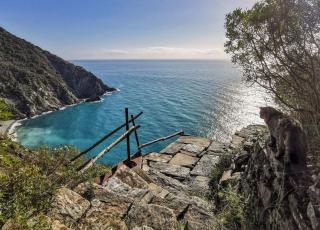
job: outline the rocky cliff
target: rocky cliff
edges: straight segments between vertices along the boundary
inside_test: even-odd
[[[217,192],[224,192],[228,185],[233,184],[236,188],[238,193],[242,195],[246,200],[245,215],[240,224],[242,229],[271,229],[304,230],[311,229],[315,230],[320,228],[319,222],[320,212],[319,206],[320,202],[320,189],[319,176],[315,175],[311,175],[312,170],[308,169],[303,171],[288,172],[284,163],[284,159],[277,159],[273,151],[266,143],[269,133],[265,126],[249,126],[236,133],[233,138],[234,145],[232,163],[225,170],[219,184],[220,186]]]
[[[276,159],[271,149],[265,144],[268,136],[268,131],[265,126],[257,125],[251,125],[237,132],[233,137],[231,143],[221,143],[200,137],[182,136],[158,153],[151,153],[143,157],[142,168],[129,168],[124,165],[119,166],[113,175],[105,177],[97,183],[89,182],[82,183],[72,188],[63,187],[58,190],[51,209],[46,215],[54,230],[71,229],[91,229],[176,230],[180,229],[191,230],[234,229],[257,230],[281,229],[292,230],[319,230],[320,204],[320,181],[318,176],[309,177],[309,170],[301,174],[294,175],[286,173],[282,160]],[[11,229],[9,220],[1,230]]]
[[[0,97],[10,104],[17,118],[28,117],[52,110],[56,110],[61,107],[79,102],[84,99],[95,100],[108,91],[116,90],[106,85],[94,75],[83,68],[72,64],[26,41],[11,34],[0,27]]]
[[[266,127],[257,125],[252,125],[241,130],[234,135],[231,143],[225,144],[199,137],[182,136],[159,153],[152,153],[144,157],[142,169],[130,169],[123,165],[108,181],[100,185],[81,184],[73,191],[64,188],[59,191],[54,208],[49,215],[57,230],[67,226],[71,229],[193,229],[261,229],[314,230],[319,229],[319,203],[320,196],[319,181],[299,175],[300,181],[297,177],[284,173],[283,162],[275,158],[273,153],[265,144],[268,134]],[[217,171],[221,171],[221,175],[217,176]]]

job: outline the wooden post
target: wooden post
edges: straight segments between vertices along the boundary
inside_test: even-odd
[[[136,129],[134,132],[137,146],[138,148],[138,154],[142,155],[141,154],[141,152],[139,139],[138,134]],[[135,125],[134,119],[133,118],[132,123],[134,127]],[[131,120],[133,117],[133,115],[131,115]]]
[[[127,160],[130,161],[130,154],[131,156],[130,147],[130,135],[127,135],[126,139],[127,141]],[[129,115],[128,108],[125,108],[125,112],[126,126],[126,130],[128,133],[129,127]]]

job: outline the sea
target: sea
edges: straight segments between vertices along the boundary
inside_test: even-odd
[[[143,114],[135,123],[142,126],[138,132],[140,144],[183,130],[186,134],[206,137],[223,142],[228,142],[235,131],[250,124],[261,124],[262,120],[258,116],[260,106],[274,104],[265,90],[243,81],[241,69],[229,61],[215,60],[76,60],[72,63],[82,66],[100,78],[108,85],[117,88],[117,92],[103,96],[101,102],[83,103],[28,120],[23,121],[16,129],[17,140],[26,147],[37,148],[41,146],[60,147],[66,145],[71,145],[83,151],[106,134],[125,122],[125,108],[129,108],[129,113],[135,115],[143,110]],[[127,157],[125,140],[103,157],[99,162],[111,166]],[[88,153],[86,157],[91,158],[117,138],[124,132],[123,128],[114,136],[92,151]],[[153,151],[158,152],[166,145],[173,139],[155,144],[143,149],[143,154]],[[131,136],[131,153],[137,152],[137,148],[134,136]]]

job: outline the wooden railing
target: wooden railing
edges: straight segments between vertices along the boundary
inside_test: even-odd
[[[141,126],[136,124],[135,120],[136,120],[144,113],[141,112],[136,115],[131,115],[129,120],[129,113],[128,108],[125,108],[125,123],[116,128],[101,138],[96,142],[92,145],[71,159],[69,163],[71,163],[75,161],[89,152],[101,144],[120,130],[125,127],[126,131],[114,141],[97,154],[96,156],[90,159],[90,158],[82,165],[78,169],[78,173],[82,173],[93,166],[99,159],[109,152],[116,146],[124,140],[126,139],[127,154],[127,158],[126,162],[130,162],[131,157],[130,134],[134,133],[136,143],[138,151],[133,156],[142,156],[142,149],[155,143],[169,139],[179,135],[184,135],[184,131],[180,131],[168,136],[159,138],[155,140],[140,145],[139,135],[137,131]],[[131,122],[132,126],[130,127]]]

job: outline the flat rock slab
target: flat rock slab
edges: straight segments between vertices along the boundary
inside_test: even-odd
[[[200,146],[206,148],[210,145],[211,142],[210,139],[205,138],[201,137],[189,136],[181,136],[176,142],[187,144],[194,144],[198,146]]]
[[[200,158],[200,157],[202,153],[198,154],[197,153],[189,152],[184,150],[180,150],[179,153],[180,153],[194,157],[196,157]]]
[[[211,155],[204,155],[198,162],[191,172],[190,173],[191,175],[196,176],[203,176],[207,177],[210,176],[211,172],[218,162],[220,157],[219,156]]]
[[[176,216],[178,216],[185,211],[189,204],[189,202],[171,193],[170,193],[164,198],[158,197],[156,196],[152,198],[151,203],[151,204],[155,204],[159,205],[164,206],[172,210]]]
[[[182,149],[182,150],[193,153],[197,156],[201,154],[206,148],[206,147],[201,146],[194,144],[186,144]]]
[[[120,195],[125,196],[129,199],[138,199],[142,197],[146,194],[148,190],[147,188],[143,189],[139,188],[133,188],[129,185],[120,180],[118,177],[111,177],[105,187],[106,189],[111,191],[115,193]]]
[[[202,208],[195,205],[191,205],[188,209],[184,216],[184,220],[188,222],[199,223],[200,223],[203,225],[201,229],[205,230],[209,229],[207,230],[216,229],[214,228],[213,228],[215,224],[215,218],[213,212]]]
[[[161,154],[153,152],[143,157],[144,160],[159,162],[167,163],[168,162],[171,160],[172,156],[164,154]]]
[[[183,166],[191,168],[198,162],[199,158],[184,154],[179,152],[170,160],[169,164]]]
[[[159,162],[150,162],[150,167],[164,174],[175,178],[181,180],[185,179],[189,174],[190,173],[190,169],[185,167]]]
[[[169,208],[154,204],[138,204],[133,206],[128,213],[127,224],[130,230],[137,227],[149,227],[155,230],[160,230],[164,229],[169,230],[173,230],[177,229],[178,225],[175,214],[174,214],[173,210],[169,209]]]
[[[208,194],[210,190],[209,185],[209,183],[211,179],[209,177],[201,176],[197,176],[193,178],[192,178],[189,183],[188,183],[191,188],[193,192],[195,192],[200,195],[202,196]]]
[[[107,205],[101,202],[95,206],[92,206],[86,213],[84,217],[80,220],[78,225],[78,229],[96,229],[107,230],[112,229],[127,230],[127,227],[125,223],[122,219],[123,215],[119,216],[119,213],[115,212],[118,211],[119,205],[121,206],[124,204],[120,203],[119,203],[112,205],[109,204]]]
[[[55,201],[53,205],[53,209],[50,211],[50,215],[49,216],[59,220],[61,216],[69,216],[75,221],[79,219],[86,211],[90,206],[90,202],[85,199],[75,192],[66,188],[60,188],[57,193],[55,199]]]
[[[183,191],[189,191],[189,187],[183,184],[179,181],[171,177],[165,175],[156,170],[152,169],[148,171],[149,178],[150,176],[155,182],[157,184],[167,190],[175,194],[178,194],[182,192]]]
[[[164,154],[166,154],[173,155],[177,153],[177,151],[178,153],[180,149],[182,149],[185,144],[181,143],[176,141],[177,142],[174,142],[170,144],[164,149],[159,153]]]
[[[124,165],[122,165],[116,172],[113,176],[119,178],[122,182],[130,186],[131,187],[137,188],[144,189],[148,188],[148,183],[143,179],[135,172]]]
[[[231,144],[234,148],[238,148],[242,143],[244,139],[244,138],[237,135],[232,135],[232,139]]]
[[[215,141],[213,141],[210,146],[209,145],[208,151],[215,153],[225,153],[227,150],[227,148],[225,144]]]

